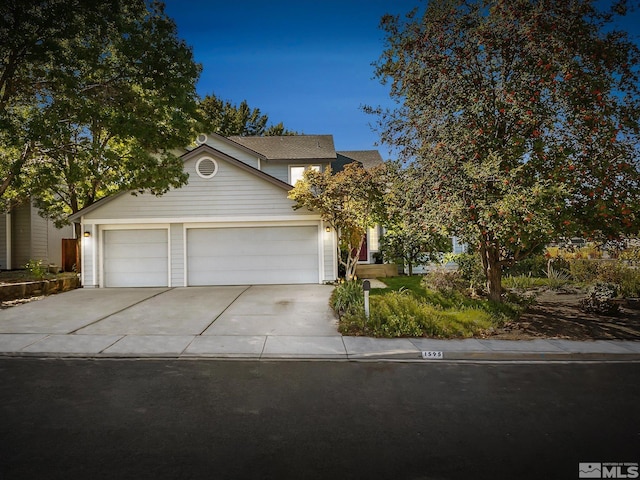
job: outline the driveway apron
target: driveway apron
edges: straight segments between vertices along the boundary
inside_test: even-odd
[[[151,298],[168,290],[167,288],[124,288],[122,289],[79,289],[64,293],[50,296],[43,299],[0,311],[0,333],[25,334],[29,333],[50,334],[68,334],[127,308]]]
[[[243,292],[238,300],[229,306],[203,334],[228,336],[237,335],[300,336],[341,336],[337,331],[337,321],[328,304],[328,299],[332,290],[332,286],[322,285],[255,285]]]
[[[157,335],[199,335],[249,287],[245,286],[219,286],[215,287],[189,287],[175,288],[165,292],[148,301],[142,302],[112,315],[96,323],[78,330],[76,334]]]

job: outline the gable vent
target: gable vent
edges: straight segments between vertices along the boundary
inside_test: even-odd
[[[200,134],[199,134],[196,140],[196,144],[199,145],[201,145],[207,142],[208,138],[208,137],[206,134],[202,133]]]
[[[208,179],[213,177],[217,173],[218,167],[217,162],[213,159],[209,157],[203,157],[197,161],[196,166],[196,171],[198,175],[202,178]]]

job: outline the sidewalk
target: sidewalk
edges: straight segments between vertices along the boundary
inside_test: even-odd
[[[394,360],[428,362],[449,361],[640,361],[640,342],[628,341],[597,341],[583,342],[551,339],[547,340],[513,341],[482,339],[442,340],[419,338],[382,339],[365,337],[329,336],[305,336],[263,335],[248,336],[202,335],[185,336],[169,335],[18,334],[0,334],[0,356],[21,357],[31,356],[40,357],[125,358],[178,358],[183,359],[206,358],[227,358],[262,360],[274,359],[327,360]]]

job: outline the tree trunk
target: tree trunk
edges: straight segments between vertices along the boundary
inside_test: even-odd
[[[487,275],[487,286],[489,299],[496,302],[501,302],[502,300],[501,293],[502,295],[501,278],[501,269],[497,262],[490,262],[489,266],[486,273]]]
[[[413,275],[413,266],[412,262],[407,262],[408,266],[408,275],[411,276]]]
[[[494,246],[481,245],[480,250],[482,257],[487,283],[488,298],[492,301],[498,302],[502,302],[501,270],[499,250]]]

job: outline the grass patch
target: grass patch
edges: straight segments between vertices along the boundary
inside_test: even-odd
[[[427,289],[421,284],[422,276],[400,276],[379,279],[389,287],[387,289],[371,289],[371,311],[370,318],[366,320],[363,307],[358,300],[353,309],[343,309],[342,313],[334,308],[340,317],[340,332],[347,335],[364,335],[376,337],[422,337],[445,338],[465,338],[479,335],[501,325],[505,320],[517,318],[522,308],[510,303],[496,303],[481,299],[470,298],[457,291],[438,292]],[[355,291],[353,287],[342,284],[335,288],[344,291],[333,295],[337,298],[347,297],[346,291]]]

